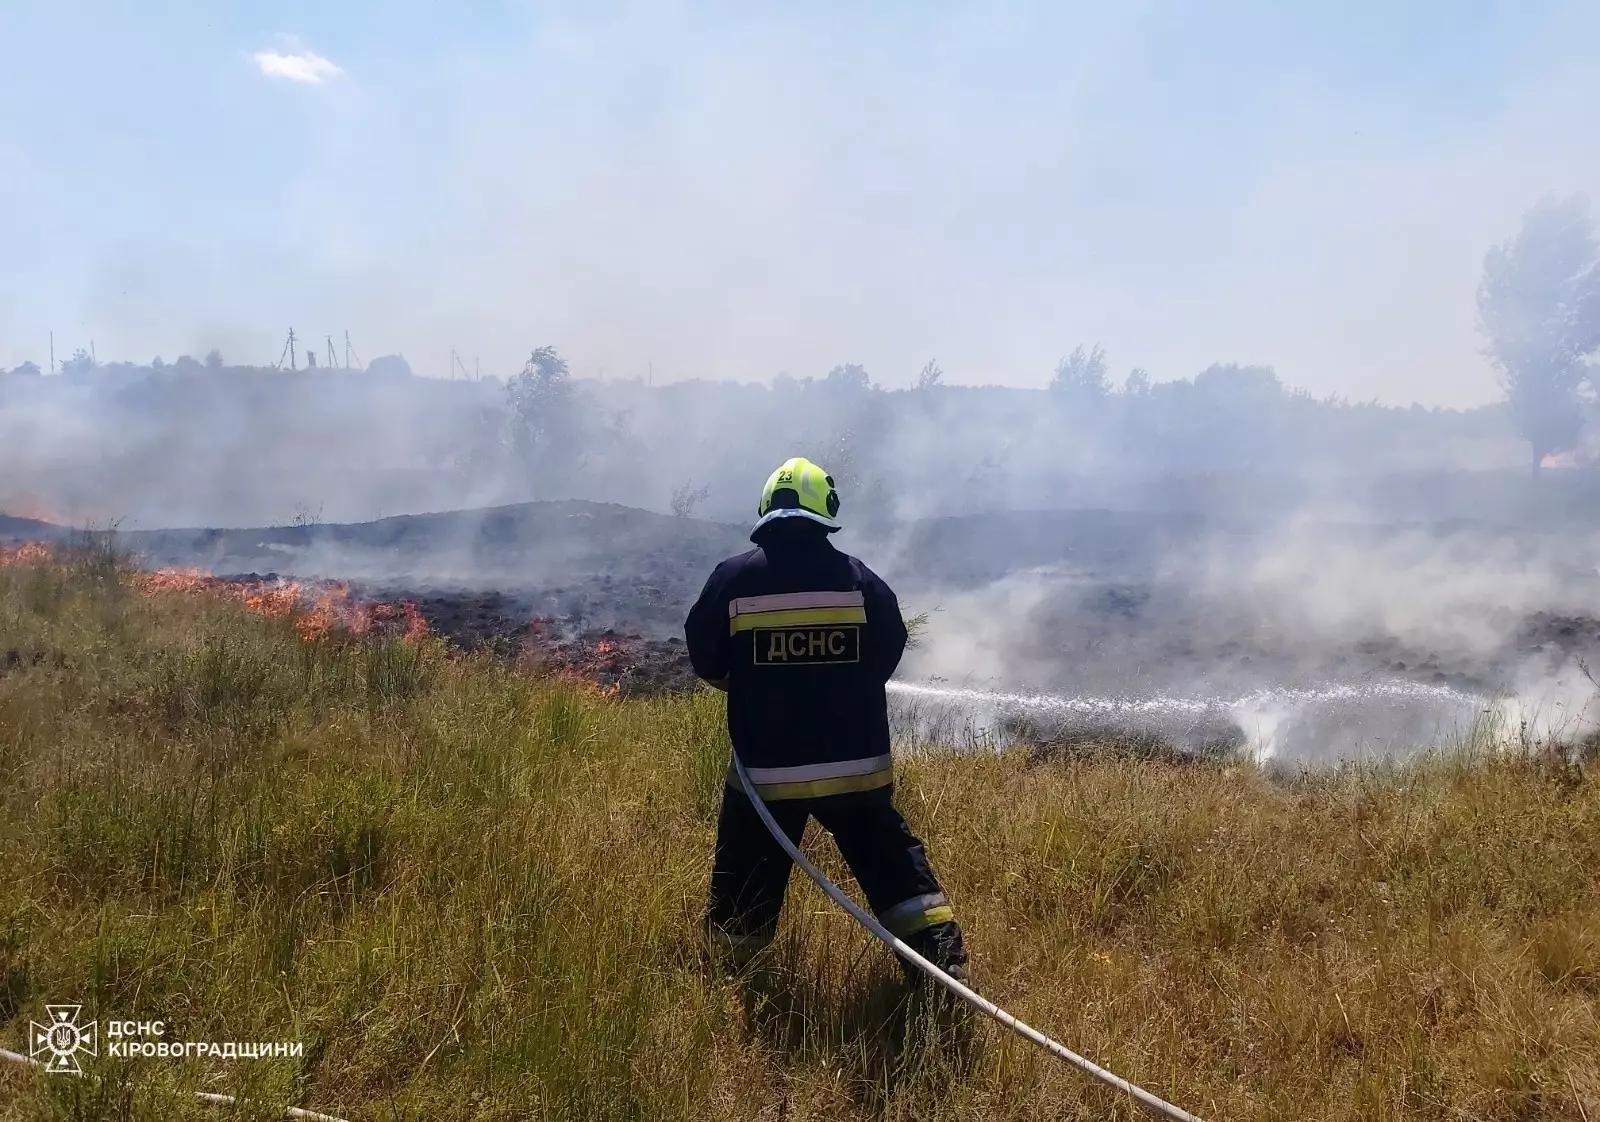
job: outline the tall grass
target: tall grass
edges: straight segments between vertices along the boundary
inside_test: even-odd
[[[258,1119],[294,1102],[361,1119],[1131,1119],[1131,1107],[989,1026],[909,1002],[892,963],[808,884],[796,881],[778,945],[742,975],[729,977],[704,962],[697,926],[726,755],[719,694],[622,702],[572,682],[533,680],[485,657],[461,657],[432,642],[300,640],[291,628],[203,598],[131,594],[108,558],[0,570],[0,1042],[16,1050],[47,1002],[83,1002],[87,1017],[166,1021],[170,1040],[302,1041],[304,1056],[245,1061],[93,1060],[90,1081],[0,1069],[0,1118],[214,1118],[181,1094],[197,1088],[241,1093]],[[980,990],[1109,1066],[1212,1119],[1600,1118],[1600,790],[1587,766],[1516,753],[1348,768],[1285,778],[1235,764],[1129,760],[1101,754],[1037,765],[1020,756],[949,757],[930,752],[902,766],[898,799],[928,844],[968,930]],[[814,834],[808,847],[837,878],[847,879],[830,846]]]

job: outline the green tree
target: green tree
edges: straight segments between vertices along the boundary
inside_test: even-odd
[[[830,391],[838,391],[848,393],[865,392],[871,388],[870,378],[864,367],[857,363],[847,363],[834,366],[823,381],[824,388]]]
[[[567,363],[553,346],[543,346],[533,351],[521,371],[507,385],[511,448],[520,462],[534,474],[536,480],[542,480],[569,467],[579,445],[575,396]]]
[[[409,378],[413,375],[412,369],[406,359],[400,355],[386,355],[375,358],[366,368],[366,372],[369,376],[378,377]]]
[[[79,374],[92,372],[97,365],[91,353],[80,347],[74,351],[71,357],[61,362],[61,374]]]
[[[1108,365],[1103,348],[1097,344],[1091,349],[1087,349],[1081,344],[1057,364],[1050,386],[1052,391],[1078,401],[1100,401],[1110,393],[1110,383],[1107,375]]]
[[[1545,455],[1575,447],[1583,429],[1580,388],[1591,375],[1587,360],[1600,346],[1600,257],[1585,198],[1546,199],[1525,213],[1518,235],[1488,251],[1477,295],[1478,323],[1487,340],[1487,354],[1498,370],[1518,432],[1529,442],[1532,469],[1536,474]]]
[[[1194,377],[1195,389],[1218,403],[1247,406],[1260,406],[1281,397],[1283,385],[1272,367],[1247,365],[1214,363]]]

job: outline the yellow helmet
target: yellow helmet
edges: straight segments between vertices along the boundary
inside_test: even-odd
[[[758,507],[758,519],[752,531],[778,519],[798,517],[820,524],[831,532],[841,528],[836,518],[840,503],[833,479],[818,465],[802,457],[793,457],[783,463],[768,477]]]

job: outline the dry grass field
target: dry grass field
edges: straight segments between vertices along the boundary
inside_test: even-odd
[[[0,1119],[276,1118],[291,1103],[359,1120],[536,1119],[1126,1119],[1133,1107],[992,1025],[907,1000],[895,964],[812,886],[796,878],[779,944],[735,977],[706,963],[697,927],[725,754],[720,695],[622,701],[577,681],[541,678],[423,637],[315,636],[205,593],[137,590],[114,556],[89,552],[0,565],[0,1045],[22,1051],[46,1003],[83,1003],[85,1018],[165,1021],[169,1041],[299,1041],[303,1056],[242,1060],[87,1057],[82,1080],[0,1064]],[[1209,1119],[1600,1119],[1600,783],[1585,760],[1484,748],[1284,778],[1244,764],[1136,760],[1091,751],[1053,762],[929,752],[902,761],[897,798],[929,846],[968,932],[977,988],[1079,1051]],[[233,1110],[194,1103],[194,1089],[238,1094],[247,1105]],[[807,848],[840,878],[842,867],[815,826]]]

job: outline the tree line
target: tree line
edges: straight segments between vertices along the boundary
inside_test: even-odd
[[[1511,423],[1526,444],[1534,472],[1552,457],[1581,449],[1598,394],[1595,355],[1600,349],[1600,251],[1585,198],[1548,198],[1527,211],[1516,235],[1487,251],[1477,295],[1477,314],[1487,356],[1499,374]],[[1139,367],[1114,382],[1108,355],[1097,343],[1076,346],[1057,363],[1049,383],[1050,422],[1081,427],[1077,450],[1113,439],[1161,447],[1160,454],[1187,463],[1271,460],[1324,425],[1305,421],[1312,406],[1348,406],[1286,388],[1272,367],[1218,362],[1190,378],[1157,382]],[[564,357],[552,346],[542,346],[497,390],[488,384],[474,391],[469,435],[445,440],[451,464],[473,471],[517,470],[552,480],[593,464],[605,447],[627,445],[632,424],[646,397],[639,384],[581,392]],[[929,359],[906,394],[925,403],[912,410],[890,405],[861,363],[841,362],[819,378],[776,377],[757,399],[727,383],[690,383],[656,389],[669,402],[699,393],[706,401],[683,409],[672,424],[693,423],[695,413],[720,414],[720,402],[737,401],[764,419],[744,426],[820,443],[842,466],[878,455],[891,412],[931,418],[951,394],[964,394],[968,413],[976,393],[996,430],[1032,427],[1040,411],[1031,405],[1011,419],[994,403],[1008,394],[1038,392],[951,385],[937,359]],[[228,367],[216,348],[198,360],[186,354],[173,362],[99,364],[81,347],[59,364],[63,375],[142,373],[183,377],[227,372],[277,374],[274,367]],[[402,356],[373,359],[366,374],[407,378],[413,372]],[[786,424],[773,402],[787,402],[812,424]],[[28,361],[9,371],[12,376],[38,376],[38,365]],[[1010,437],[1001,436],[986,456],[1002,458]],[[1243,449],[1212,445],[1248,433]],[[1387,427],[1368,418],[1374,433]]]

